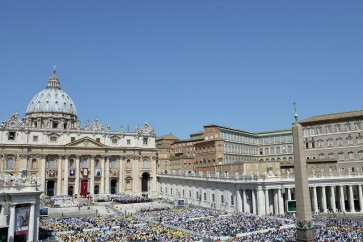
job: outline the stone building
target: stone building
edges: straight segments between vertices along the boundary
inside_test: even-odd
[[[122,126],[117,130],[111,130],[110,125],[105,125],[96,119],[92,122],[86,120],[82,128],[77,115],[76,105],[68,94],[61,89],[60,82],[55,71],[48,81],[47,87],[34,96],[27,107],[25,117],[21,118],[18,113],[13,114],[10,118],[0,124],[0,172],[16,174],[23,169],[28,169],[29,175],[41,177],[40,184],[40,189],[46,195],[64,195],[77,196],[90,194],[111,193],[119,193],[124,192],[137,195],[152,196],[156,194],[156,167],[157,153],[155,141],[155,131],[146,123],[141,127],[136,127],[132,132],[124,131]]]

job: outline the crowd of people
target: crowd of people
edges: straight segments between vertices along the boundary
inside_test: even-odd
[[[62,241],[166,241],[202,241],[202,238],[208,238],[214,241],[222,238],[228,241],[262,241],[266,242],[271,241],[283,241],[287,242],[296,240],[296,230],[295,225],[296,221],[290,216],[281,217],[267,216],[262,217],[257,215],[236,213],[230,214],[226,212],[201,208],[176,208],[151,207],[141,209],[140,211],[132,215],[121,212],[119,214],[107,215],[99,215],[94,217],[76,218],[72,217],[62,218],[41,218],[41,229],[44,231],[52,231],[57,234],[58,239]],[[314,233],[316,241],[326,242],[327,241],[350,241],[354,242],[363,241],[363,217],[352,218],[329,216],[327,217],[315,217],[314,222],[315,226]]]
[[[61,208],[70,207],[76,207],[80,206],[80,202],[74,199],[70,196],[58,196],[48,197],[44,196],[46,197],[41,198],[40,203],[42,208],[43,207]]]
[[[110,195],[108,196],[110,201],[111,201],[123,204],[138,203],[151,202],[151,199],[149,198],[137,196],[135,196],[127,194],[118,194],[116,195]]]

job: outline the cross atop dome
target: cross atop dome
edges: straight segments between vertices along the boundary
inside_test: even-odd
[[[47,89],[48,88],[52,88],[61,89],[59,80],[56,74],[56,66],[54,66],[53,69],[53,74],[48,81]]]

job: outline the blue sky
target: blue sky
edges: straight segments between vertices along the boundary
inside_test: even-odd
[[[28,104],[34,95],[44,88],[55,64],[62,89],[71,96],[78,110],[78,116],[81,121],[98,118],[100,122],[111,124],[112,129],[117,130],[121,124],[131,129],[147,121],[160,136],[171,132],[184,139],[191,133],[201,130],[205,124],[218,124],[252,132],[290,128],[293,121],[293,101],[296,101],[300,119],[315,115],[363,109],[363,27],[363,1],[259,1],[209,0],[157,1],[0,1],[0,63],[1,103],[0,120],[6,120],[11,113],[18,112],[24,116]]]

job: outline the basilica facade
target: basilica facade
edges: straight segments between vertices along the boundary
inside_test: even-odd
[[[55,71],[48,81],[47,87],[34,96],[27,107],[25,117],[20,117],[18,113],[12,114],[9,119],[0,123],[0,172],[15,174],[25,170],[29,176],[39,177],[40,189],[44,195],[52,196],[57,195],[83,196],[97,194],[105,194],[126,193],[151,197],[156,196],[156,168],[157,152],[155,142],[155,131],[146,123],[141,127],[137,127],[132,131],[124,132],[122,125],[119,130],[113,131],[109,125],[105,125],[97,120],[92,121],[85,121],[83,127],[77,116],[77,109],[71,97],[61,89],[60,82]]]

